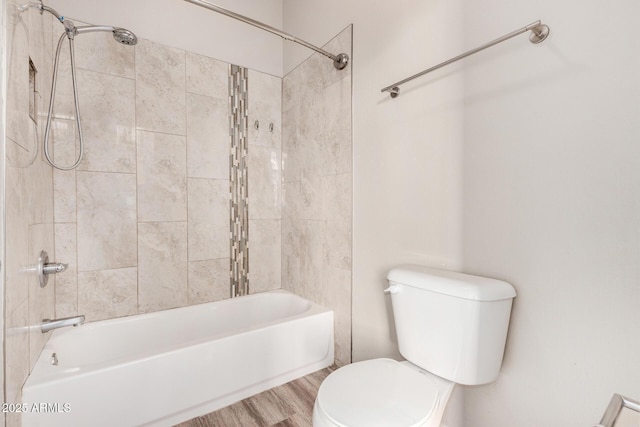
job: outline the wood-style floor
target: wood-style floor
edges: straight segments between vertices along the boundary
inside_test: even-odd
[[[330,367],[261,393],[216,411],[190,420],[177,425],[176,427],[312,427],[312,411],[317,392],[322,382],[337,367]]]

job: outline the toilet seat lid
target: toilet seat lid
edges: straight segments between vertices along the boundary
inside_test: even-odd
[[[391,359],[375,359],[347,365],[331,373],[323,382],[318,392],[317,401],[320,410],[334,423],[339,426],[355,426],[386,427],[390,426],[405,427],[421,426],[427,421],[439,401],[438,386],[432,378]]]

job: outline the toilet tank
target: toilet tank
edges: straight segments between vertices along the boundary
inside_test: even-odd
[[[400,352],[407,360],[429,372],[459,384],[476,385],[492,382],[497,378],[502,363],[510,316],[512,301],[516,294],[515,289],[510,284],[499,280],[414,265],[404,265],[391,270],[388,274],[395,324]]]

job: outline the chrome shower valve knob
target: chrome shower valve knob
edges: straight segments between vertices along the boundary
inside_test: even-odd
[[[38,276],[40,287],[45,287],[48,282],[48,276],[52,274],[62,273],[68,268],[68,264],[60,263],[49,263],[49,259],[48,255],[46,251],[41,251],[40,255],[36,269]]]
[[[63,272],[67,269],[68,265],[69,264],[59,263],[48,263],[43,266],[43,274],[55,274]]]

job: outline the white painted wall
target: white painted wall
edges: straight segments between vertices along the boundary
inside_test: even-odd
[[[283,40],[279,37],[214,12],[181,0],[112,0],[108,1],[90,0],[44,0],[45,4],[51,6],[64,16],[86,22],[124,27],[134,31],[137,36],[182,49],[278,76],[282,76],[282,48]],[[282,28],[282,0],[214,0],[212,3],[260,21],[277,28]]]
[[[512,282],[518,290],[506,359],[500,380],[491,386],[466,392],[468,426],[588,426],[598,421],[614,392],[638,399],[640,395],[640,259],[640,55],[640,43],[632,27],[640,13],[640,3],[633,0],[604,3],[597,1],[540,1],[531,5],[521,1],[490,0],[465,4],[466,35],[477,34],[480,41],[494,36],[496,25],[521,25],[541,17],[551,28],[553,36],[542,45],[532,48],[524,39],[495,49],[469,63],[465,74],[463,265],[468,271],[501,277]],[[597,28],[597,36],[589,30]]]
[[[640,15],[640,4],[633,0],[610,2],[568,0],[456,2],[418,1],[284,0],[284,30],[315,43],[327,38],[352,21],[354,25],[354,277],[353,338],[354,360],[397,354],[391,324],[391,311],[382,293],[386,269],[399,262],[421,262],[443,265],[510,281],[518,290],[503,369],[499,380],[492,385],[465,389],[465,427],[586,426],[598,422],[614,391],[640,399],[640,339],[636,330],[640,320],[640,57],[640,41],[634,31],[633,20]],[[405,86],[400,97],[391,102],[378,90],[390,83],[540,18],[551,26],[553,36],[540,46],[531,46],[524,35]],[[285,44],[285,73],[308,53]]]

